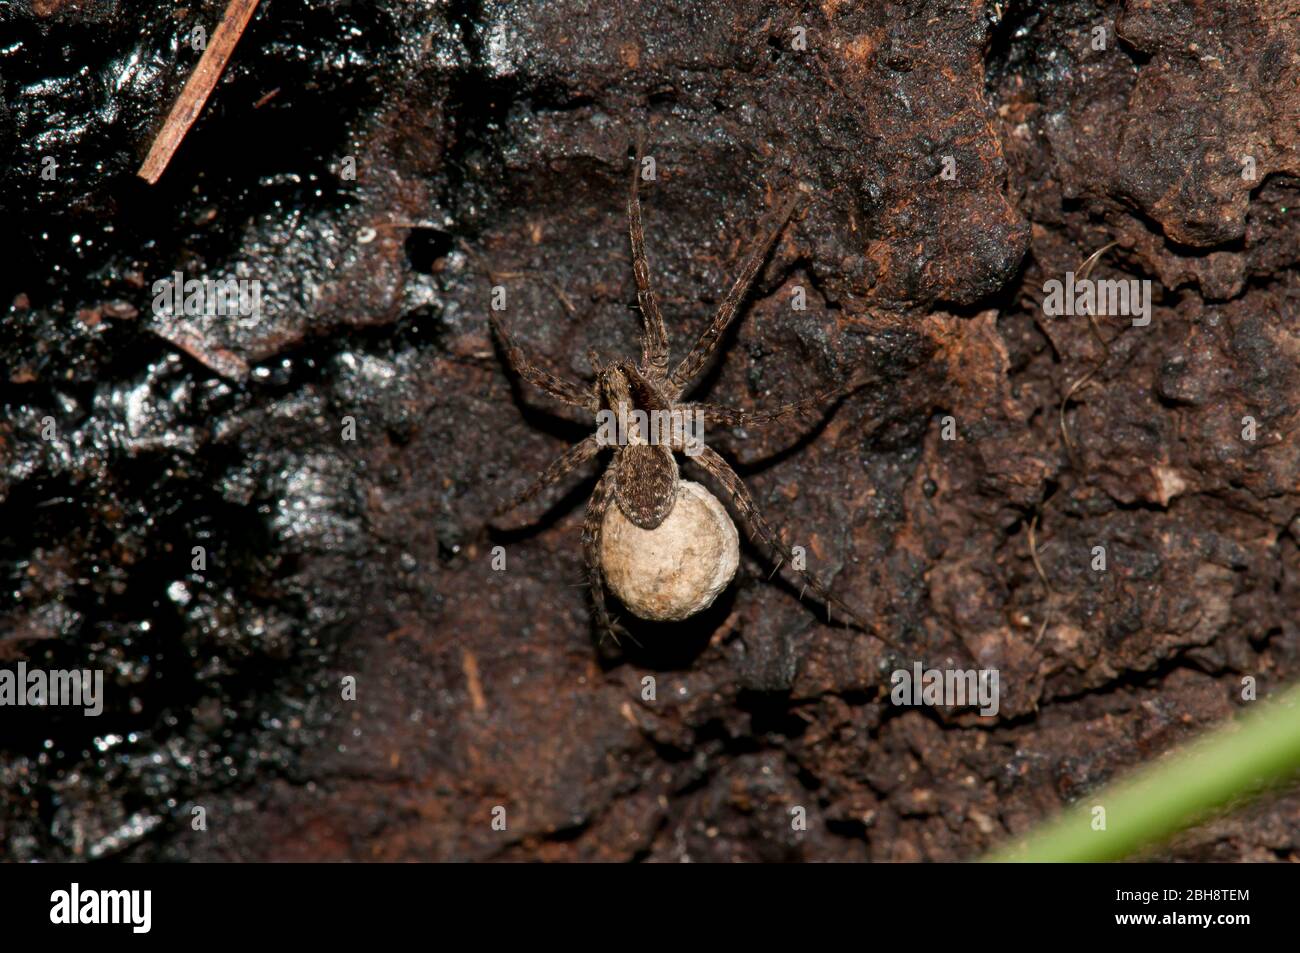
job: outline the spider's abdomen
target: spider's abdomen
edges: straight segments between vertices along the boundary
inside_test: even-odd
[[[659,526],[671,511],[676,498],[676,488],[679,476],[677,463],[671,451],[664,445],[631,444],[618,450],[614,463],[614,496],[616,504],[630,522],[643,529],[653,529]]]

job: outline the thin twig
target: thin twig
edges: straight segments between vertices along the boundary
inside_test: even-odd
[[[1031,559],[1035,569],[1047,592],[1047,613],[1033,644],[1036,646],[1040,643],[1047,628],[1054,616],[1054,592],[1039,558],[1036,535],[1040,512],[1035,512],[1028,526],[1028,546]]]
[[[1077,463],[1076,449],[1070,436],[1066,419],[1066,407],[1072,396],[1088,383],[1104,367],[1110,356],[1110,344],[1103,337],[1092,313],[1087,315],[1091,331],[1103,350],[1103,355],[1100,361],[1082,377],[1069,387],[1062,399],[1059,409],[1059,423],[1063,441],[1072,462]],[[1113,241],[1096,251],[1082,262],[1077,273],[1079,280],[1087,280],[1101,256],[1119,242]]]
[[[230,0],[222,19],[214,31],[206,50],[185,85],[137,174],[151,184],[155,184],[166,169],[174,153],[199,114],[223,72],[234,48],[256,9],[259,0]]]

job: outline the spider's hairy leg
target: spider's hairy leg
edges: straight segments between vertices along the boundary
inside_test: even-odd
[[[517,375],[567,405],[594,412],[598,409],[598,401],[594,391],[586,391],[577,385],[556,376],[530,362],[494,314],[489,314],[489,320],[492,328],[503,349],[508,363]]]
[[[641,366],[646,373],[658,382],[667,377],[668,345],[665,324],[650,279],[645,250],[641,211],[638,192],[642,161],[642,142],[638,136],[628,202],[627,216],[629,227],[633,271],[638,291],[638,299],[643,321],[642,352]]]
[[[613,636],[617,644],[619,635],[627,635],[626,630],[610,618],[606,605],[601,558],[601,540],[605,516],[611,502],[614,477],[611,467],[604,473],[598,481],[589,501],[584,519],[582,538],[585,567],[592,600],[595,619],[603,640],[605,633]]]
[[[749,426],[779,422],[793,418],[801,418],[819,409],[829,410],[832,404],[867,385],[866,375],[855,375],[846,382],[832,389],[769,410],[752,412],[710,403],[687,403],[678,405],[683,412],[692,413],[698,410],[703,413],[705,423],[727,426]]]
[[[772,219],[763,238],[753,246],[744,260],[738,276],[723,300],[711,323],[702,333],[686,357],[677,365],[670,378],[676,396],[681,396],[715,351],[725,331],[735,317],[752,283],[776,238],[793,211],[798,198],[797,192],[786,200]]]
[[[591,434],[567,450],[558,458],[552,462],[534,482],[514,497],[504,502],[494,510],[492,516],[496,517],[515,509],[531,500],[547,488],[558,483],[578,466],[596,456],[601,448],[596,434]]]
[[[902,649],[880,632],[879,627],[865,622],[845,603],[833,594],[814,577],[805,571],[794,568],[794,556],[779,535],[761,515],[751,495],[740,478],[723,458],[707,446],[700,445],[694,456],[688,458],[699,465],[721,485],[731,499],[742,518],[751,537],[759,539],[781,557],[778,569],[783,565],[791,568],[823,602],[827,607],[829,617],[832,606],[857,627],[901,653]]]

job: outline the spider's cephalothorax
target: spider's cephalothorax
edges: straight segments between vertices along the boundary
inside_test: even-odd
[[[527,489],[498,508],[497,515],[520,506],[608,447],[612,449],[613,459],[598,481],[589,502],[583,530],[584,556],[598,626],[605,632],[618,629],[607,613],[601,563],[601,532],[611,502],[633,525],[649,531],[659,527],[673,510],[680,476],[676,454],[682,453],[722,490],[752,537],[771,547],[778,557],[778,567],[788,566],[826,603],[865,630],[893,645],[877,628],[861,622],[850,609],[810,575],[795,567],[790,549],[759,512],[744,483],[720,455],[680,427],[648,428],[644,420],[658,414],[677,421],[690,417],[710,425],[758,425],[796,417],[824,406],[862,385],[857,381],[771,411],[750,413],[717,405],[682,401],[717,348],[774,241],[795,205],[788,199],[770,219],[760,240],[752,245],[713,320],[701,334],[687,355],[670,371],[666,327],[649,279],[638,194],[638,175],[641,165],[638,149],[629,196],[628,213],[633,269],[643,323],[640,361],[620,360],[602,364],[592,355],[595,382],[585,387],[560,378],[528,361],[493,313],[489,319],[507,360],[518,375],[565,404],[596,415],[598,429],[551,464]],[[611,416],[631,425],[619,429],[620,439],[609,441],[600,421]]]

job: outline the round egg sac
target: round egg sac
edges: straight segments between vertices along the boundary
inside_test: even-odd
[[[601,549],[602,567],[609,587],[630,611],[640,618],[655,621],[679,621],[708,608],[734,577],[739,561],[739,535],[725,507],[706,487],[690,481],[679,481],[674,506],[660,526],[649,530],[634,525],[616,506],[611,506],[604,520]]]

